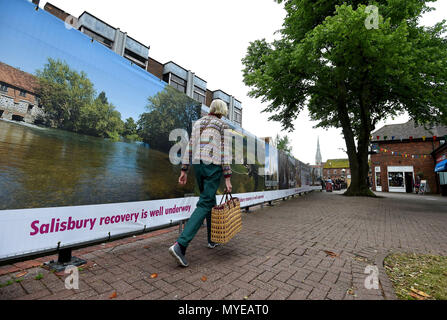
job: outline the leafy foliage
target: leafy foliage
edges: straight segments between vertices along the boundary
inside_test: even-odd
[[[95,99],[96,94],[92,83],[84,72],[78,72],[71,69],[67,63],[49,58],[47,63],[42,70],[38,70],[36,73],[40,86],[38,91],[45,113],[43,123],[47,125],[65,130],[81,133],[94,136],[110,138],[114,140],[118,140],[124,125],[121,119],[120,113],[116,111],[114,106],[108,102],[105,92],[101,92]]]
[[[341,128],[345,139],[353,176],[351,187],[355,193],[365,193],[368,167],[368,150],[370,133],[378,122],[406,111],[419,124],[447,122],[447,41],[443,35],[447,29],[444,21],[431,28],[419,26],[417,22],[421,14],[430,10],[427,3],[434,1],[410,0],[356,1],[342,1],[278,0],[283,3],[287,14],[280,33],[282,38],[269,44],[264,38],[251,43],[243,60],[243,74],[245,84],[251,87],[250,95],[270,104],[264,111],[273,113],[269,119],[281,122],[284,129],[294,130],[293,121],[304,108],[308,108],[311,119],[318,122],[317,127],[327,128],[332,127]],[[366,9],[366,4],[375,4],[379,9],[379,29],[367,29],[364,23],[370,16]]]
[[[169,133],[174,129],[185,129],[190,134],[192,130],[193,121],[199,120],[201,107],[199,103],[172,87],[166,85],[165,89],[154,96],[149,98],[147,108],[148,112],[142,114],[138,122],[138,132],[141,138],[153,148],[162,151],[168,152],[170,148],[175,142],[169,142]]]
[[[275,139],[274,143],[277,149],[280,150],[284,151],[286,154],[291,156],[292,150],[292,146],[290,145],[290,141],[287,135],[286,135],[282,137],[278,134]]]
[[[133,141],[137,140],[137,141],[141,140],[141,139],[138,134],[138,130],[137,124],[131,116],[130,118],[128,118],[124,124],[124,128],[122,134],[125,139]]]

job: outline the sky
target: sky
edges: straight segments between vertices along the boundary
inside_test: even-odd
[[[162,63],[173,61],[206,81],[209,90],[221,89],[242,102],[243,110],[243,128],[259,137],[282,135],[287,134],[291,141],[293,156],[306,163],[314,164],[318,136],[323,160],[338,158],[347,158],[345,143],[340,129],[315,129],[316,122],[310,121],[307,112],[302,112],[294,122],[296,129],[292,132],[282,132],[280,123],[268,121],[268,114],[260,112],[268,105],[259,100],[248,97],[249,88],[244,85],[242,74],[243,66],[241,62],[251,41],[264,38],[270,41],[277,37],[274,32],[281,28],[285,13],[283,7],[272,0],[156,0],[128,0],[124,1],[114,0],[52,0],[48,2],[77,17],[86,10],[114,27],[119,28],[133,38],[150,47],[149,56]],[[423,17],[421,24],[430,25],[447,18],[447,0],[440,0],[432,6],[438,9]],[[404,123],[409,119],[405,114],[394,119],[388,119],[377,126],[378,129],[385,124]],[[47,1],[41,1],[40,6],[43,7]]]
[[[34,75],[37,70],[42,70],[50,58],[61,60],[67,63],[71,69],[85,72],[93,84],[97,94],[104,90],[109,101],[111,101],[120,112],[123,120],[132,117],[137,120],[140,114],[144,112],[149,98],[162,90],[166,84],[137,66],[132,66],[129,61],[121,57],[97,42],[92,43],[88,37],[77,30],[66,28],[63,22],[43,10],[35,11],[33,5],[23,0],[19,1],[0,0],[1,7],[0,16],[0,43],[8,43],[0,51],[0,61]]]

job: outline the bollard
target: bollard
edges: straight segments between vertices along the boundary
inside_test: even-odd
[[[50,270],[54,270],[56,272],[60,272],[65,271],[66,267],[71,266],[75,266],[77,267],[83,265],[87,263],[87,261],[76,257],[72,256],[72,248],[66,248],[64,249],[60,249],[58,252],[58,260],[56,261],[52,260],[48,262],[44,263],[44,265],[48,266]],[[58,245],[59,246],[60,242]]]
[[[70,261],[72,257],[72,249],[70,248],[66,249],[64,249],[60,250],[58,256],[58,260],[57,262],[62,264]]]

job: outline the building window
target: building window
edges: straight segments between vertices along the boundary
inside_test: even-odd
[[[404,187],[404,183],[403,174],[402,172],[389,172],[388,174],[389,186],[392,187]]]
[[[112,46],[113,42],[108,39],[105,38],[95,32],[92,31],[84,27],[82,28],[82,32],[91,38],[95,40],[104,45],[110,49],[112,48]]]
[[[8,86],[4,84],[0,84],[0,91],[3,92],[7,93],[8,91]]]
[[[335,168],[334,171],[333,171],[335,175],[337,174],[337,170]]]
[[[439,175],[440,185],[447,185],[447,172],[439,172]]]
[[[19,96],[24,97],[26,97],[26,92],[24,90],[20,90]]]
[[[238,108],[235,108],[234,111],[234,121],[240,124],[241,124],[242,120],[242,110]]]
[[[146,66],[146,60],[138,55],[127,49],[125,49],[124,56],[126,58],[139,66],[144,69]]]
[[[175,88],[181,92],[186,93],[186,81],[177,76],[173,74],[171,74],[170,79],[170,85]]]
[[[205,104],[206,96],[206,91],[202,89],[195,86],[194,85],[194,89],[193,98],[197,101],[202,102],[200,103]]]

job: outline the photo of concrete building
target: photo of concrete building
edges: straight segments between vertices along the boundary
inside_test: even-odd
[[[149,52],[150,46],[145,45],[134,39],[124,32],[119,29],[114,27],[90,13],[85,11],[78,17],[73,16],[52,4],[48,2],[44,5],[44,10],[62,20],[69,26],[80,31],[88,36],[93,40],[101,44],[138,66],[152,74],[193,99],[208,107],[213,99],[221,99],[227,103],[229,112],[227,119],[242,128],[242,105],[240,101],[233,96],[220,89],[212,90],[207,89],[207,82],[198,76],[192,71],[183,67],[172,61],[162,63],[149,56]]]

